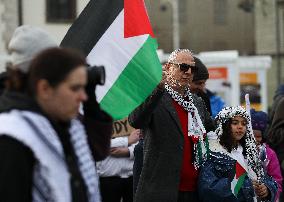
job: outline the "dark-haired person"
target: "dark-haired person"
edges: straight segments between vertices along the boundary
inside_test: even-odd
[[[284,97],[284,84],[280,84],[277,88],[274,94],[273,99],[272,105],[268,114],[269,119],[268,120],[268,130],[270,129],[275,113],[280,100]]]
[[[275,105],[275,113],[272,118],[273,118],[270,126],[267,132],[267,142],[275,152],[277,155],[279,162],[281,170],[282,176],[284,176],[284,115],[283,111],[284,105],[284,97],[282,97],[277,101],[277,105]],[[284,196],[282,192],[280,196],[280,201],[284,201]],[[282,186],[283,188],[283,184],[282,182]]]
[[[4,112],[7,113],[14,109],[22,110],[37,111],[35,102],[27,92],[28,88],[27,76],[29,72],[31,60],[41,51],[51,47],[56,47],[57,45],[53,39],[45,30],[29,25],[21,25],[14,32],[8,47],[10,55],[10,61],[7,70],[7,75],[5,85],[5,89],[2,96],[0,96],[0,113]],[[101,110],[96,100],[96,97],[94,93],[94,87],[91,83],[87,85],[86,89],[88,96],[88,100],[83,103],[84,116],[79,116],[82,122],[88,135],[89,144],[92,148],[91,150],[96,161],[104,159],[109,153],[110,141],[110,137],[112,133],[112,121],[111,117]],[[15,164],[13,167],[5,166],[7,167],[2,166],[0,172],[10,180],[6,181],[0,181],[0,195],[3,200],[5,196],[9,197],[9,201],[24,201],[28,198],[21,194],[26,189],[21,189],[21,185],[26,183],[26,178],[24,177],[29,175],[24,169],[19,172],[18,169],[19,166]],[[0,159],[4,159],[7,165],[10,165],[12,158],[5,158],[10,155],[9,152],[15,153],[18,150],[8,150],[6,147],[11,140],[8,136],[0,136]],[[17,152],[18,159],[22,159],[22,155],[25,156],[25,152]],[[12,195],[6,190],[12,190],[11,187],[15,188]],[[11,176],[6,175],[6,170],[14,174]],[[19,187],[15,186],[17,183]]]
[[[80,103],[87,101],[88,97],[85,91],[87,83],[87,77],[86,62],[85,58],[76,52],[70,50],[59,48],[51,48],[45,50],[39,54],[31,61],[28,80],[28,91],[30,96],[34,103],[33,109],[29,108],[25,110],[14,109],[0,114],[1,125],[0,126],[0,201],[100,201],[100,196],[96,171],[95,164],[84,125],[77,119]]]
[[[198,187],[199,195],[201,201],[208,202],[217,202],[221,201],[234,202],[252,202],[257,200],[256,196],[261,200],[274,202],[277,190],[277,183],[270,177],[266,175],[258,158],[258,154],[254,137],[251,130],[249,130],[250,118],[246,110],[241,107],[226,107],[218,113],[216,118],[217,126],[216,132],[208,134],[210,152],[208,160],[205,163],[200,172]]]
[[[167,63],[164,66],[165,69],[164,76],[157,87],[148,98],[129,115],[129,123],[135,128],[142,129],[144,137],[144,149],[143,166],[134,201],[138,202],[151,201],[174,202],[198,201],[197,188],[198,168],[202,162],[203,158],[205,154],[204,139],[207,130],[214,129],[214,125],[201,98],[190,93],[188,86],[192,79],[195,67],[195,63],[191,52],[187,49],[179,49],[171,53]],[[197,150],[197,144],[202,145],[203,149]]]
[[[3,93],[0,97],[0,112],[8,112],[13,109],[24,110],[34,110],[35,103],[28,94],[28,83],[27,79],[30,67],[31,60],[40,52],[48,48],[57,47],[57,44],[51,35],[42,29],[34,26],[27,25],[23,25],[16,28],[8,45],[10,56],[9,62],[7,66],[7,71],[5,74],[5,84]],[[112,118],[101,109],[96,99],[94,87],[95,87],[90,81],[86,87],[86,91],[88,95],[88,100],[83,103],[84,116],[79,115],[84,124],[92,150],[94,158],[98,161],[106,158],[109,153],[110,143],[110,139],[112,132]]]
[[[190,85],[190,90],[191,92],[196,94],[203,99],[207,108],[207,109],[212,117],[215,117],[218,113],[220,111],[225,107],[225,103],[222,98],[206,88],[206,83],[209,78],[209,73],[207,68],[199,58],[195,57],[194,58],[197,69],[194,75],[193,74],[193,79]]]

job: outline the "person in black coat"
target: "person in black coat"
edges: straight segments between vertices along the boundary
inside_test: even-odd
[[[284,105],[284,98],[282,97],[278,102],[278,103],[275,109],[275,112],[270,128],[267,133],[267,141],[271,147],[275,152],[277,155],[279,162],[281,170],[282,176],[284,176],[284,115],[283,111]],[[284,197],[282,192],[280,196],[280,201],[284,201]],[[282,182],[282,186],[283,188],[283,184]]]
[[[206,131],[214,130],[215,126],[206,108],[202,99],[190,93],[188,86],[192,79],[192,75],[195,69],[194,60],[190,51],[186,49],[178,49],[172,53],[165,67],[165,75],[157,87],[147,99],[129,115],[129,123],[135,128],[139,128],[143,130],[144,138],[144,159],[142,171],[135,196],[135,202],[150,201],[161,201],[166,202],[181,201],[198,201],[197,190],[197,184],[198,168],[202,163],[202,157],[206,156],[206,145],[205,141]],[[197,150],[197,145],[201,145],[201,148]]]

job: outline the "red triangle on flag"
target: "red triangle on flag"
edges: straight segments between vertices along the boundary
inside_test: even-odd
[[[150,35],[154,38],[154,34],[146,11],[146,7],[144,1],[145,0],[124,0],[124,36],[125,38],[137,36],[145,34],[149,34]]]
[[[236,163],[236,179],[237,179],[242,175],[245,173],[246,173],[246,171],[237,161]]]

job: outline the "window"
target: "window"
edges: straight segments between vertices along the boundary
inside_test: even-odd
[[[46,18],[47,22],[73,22],[73,21],[76,17],[76,0],[46,0]]]
[[[217,25],[226,25],[227,21],[227,0],[214,0],[214,23]]]

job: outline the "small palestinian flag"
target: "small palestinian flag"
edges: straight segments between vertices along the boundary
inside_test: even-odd
[[[231,182],[231,189],[233,194],[237,197],[238,193],[242,186],[245,178],[247,174],[246,170],[242,167],[243,166],[239,164],[237,160],[235,168],[235,174],[233,180]]]
[[[85,54],[90,65],[104,65],[106,72],[106,82],[104,86],[97,86],[96,92],[97,98],[102,108],[116,119],[120,119],[125,117],[144,100],[153,90],[161,79],[162,69],[156,51],[157,45],[146,10],[144,0],[90,0],[90,1],[78,18],[71,26],[61,43],[61,46],[75,48],[81,50]]]

